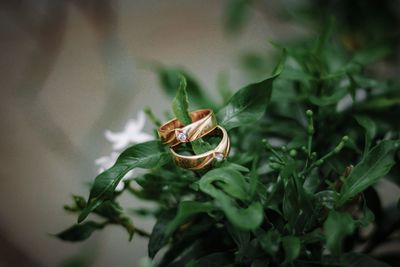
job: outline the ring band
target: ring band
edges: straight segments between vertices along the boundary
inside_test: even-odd
[[[195,111],[189,113],[192,123],[188,125],[184,126],[179,120],[175,118],[169,121],[164,124],[158,129],[158,133],[162,142],[169,145],[171,148],[181,143],[191,142],[198,139],[214,130],[217,126],[217,122],[214,114],[211,109],[203,109]]]
[[[220,142],[214,149],[204,153],[196,155],[186,156],[177,154],[174,147],[170,148],[175,164],[183,168],[191,170],[197,170],[205,168],[207,165],[211,164],[214,160],[219,162],[224,160],[228,156],[230,149],[230,140],[227,133],[225,129],[220,126],[218,126],[209,134],[222,133],[222,138]]]

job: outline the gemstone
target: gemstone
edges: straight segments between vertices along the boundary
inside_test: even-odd
[[[224,160],[224,154],[220,152],[215,152],[214,157],[218,162],[220,162]]]
[[[187,140],[187,135],[183,132],[178,132],[176,136],[177,140],[179,140],[181,142],[186,142]]]

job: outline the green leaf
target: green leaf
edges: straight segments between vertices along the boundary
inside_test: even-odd
[[[328,96],[326,95],[320,96],[318,97],[314,95],[310,95],[309,100],[310,98],[310,102],[318,106],[322,107],[335,104],[339,102],[347,93],[347,89],[344,87],[338,87],[333,94]]]
[[[338,256],[342,253],[342,244],[344,237],[351,234],[354,230],[354,222],[350,214],[343,212],[331,211],[329,214],[327,219],[324,224],[324,230],[326,238],[326,243],[327,247],[333,255]]]
[[[111,220],[117,220],[122,214],[123,210],[122,208],[117,202],[109,200],[106,200],[94,210],[94,213],[103,217],[104,218]]]
[[[158,167],[163,165],[169,161],[170,155],[166,152],[164,150],[159,141],[150,141],[135,145],[125,150],[118,158],[115,164],[109,169],[97,176],[91,189],[87,205],[78,218],[78,222],[83,221],[88,215],[91,212],[105,201],[113,198],[115,189],[118,184],[125,175],[131,170],[135,168],[144,168],[149,169]]]
[[[152,230],[148,245],[148,253],[150,258],[153,258],[162,247],[167,244],[168,240],[168,238],[166,238],[165,231],[167,225],[171,220],[173,216],[172,212],[169,210],[167,210],[163,212],[157,217],[157,221]]]
[[[391,53],[391,49],[387,46],[374,46],[366,49],[365,48],[361,50],[354,54],[352,61],[356,62],[362,65],[370,64],[371,63],[375,61],[379,60],[383,58]]]
[[[56,234],[57,237],[65,241],[76,242],[85,240],[89,238],[93,232],[104,227],[104,224],[91,221],[90,221],[80,224],[76,224],[65,230],[60,233]]]
[[[360,218],[356,221],[357,225],[358,226],[365,227],[367,226],[374,221],[375,217],[374,213],[368,208],[367,204],[365,199],[364,199],[362,207],[362,217]]]
[[[172,102],[172,106],[174,114],[179,121],[184,125],[187,125],[192,123],[192,121],[188,111],[189,109],[189,103],[187,94],[186,89],[187,84],[186,80],[184,76],[180,76],[179,81],[179,86],[175,97]]]
[[[257,158],[253,160],[251,173],[250,174],[250,179],[249,195],[250,199],[253,199],[257,191],[257,187],[259,182],[258,180],[258,176],[257,169],[258,158]]]
[[[233,197],[242,200],[248,200],[248,185],[245,181],[244,176],[239,172],[235,170],[227,168],[219,168],[211,171],[204,175],[199,182],[200,188],[202,191],[207,193],[213,196],[222,189],[224,192]]]
[[[180,77],[180,81],[178,89],[175,98],[173,99],[172,106],[175,117],[184,125],[188,125],[192,123],[192,120],[189,114],[189,103],[186,88],[187,85],[185,77],[181,75]],[[193,150],[196,154],[200,154],[212,149],[209,144],[201,139],[199,139],[192,142],[191,143]]]
[[[301,247],[300,240],[298,237],[292,236],[286,236],[282,238],[282,245],[285,252],[285,263],[290,263],[296,259],[299,256]]]
[[[273,257],[276,257],[276,253],[278,252],[281,241],[281,238],[279,232],[275,229],[270,229],[270,230],[266,232],[262,229],[260,228],[255,231],[255,235],[262,248],[270,255]]]
[[[219,166],[222,168],[229,168],[237,171],[246,173],[250,171],[248,168],[242,165],[231,162],[230,162],[227,160],[226,160]]]
[[[248,253],[248,249],[252,249],[251,240],[251,235],[250,231],[244,231],[235,227],[234,228],[231,224],[227,224],[226,226],[229,234],[231,236],[237,247],[237,253],[236,251],[235,261],[239,261],[240,263],[244,259],[249,256]]]
[[[216,209],[216,207],[210,203],[208,202],[185,201],[180,203],[179,202],[178,210],[176,215],[173,219],[173,220],[169,222],[165,230],[165,235],[167,238],[172,235],[172,234],[178,227],[184,223],[191,217],[194,215],[201,213],[205,213],[210,212]]]
[[[260,82],[248,85],[242,88],[233,95],[226,106],[221,109],[216,115],[221,126],[228,130],[230,130],[237,127],[254,123],[262,117],[270,100],[272,92],[274,79],[277,78],[282,71],[285,57],[283,56],[282,60],[275,69],[274,73],[271,77],[267,78]]]
[[[252,230],[260,226],[262,222],[263,218],[263,208],[261,204],[257,202],[253,202],[246,208],[239,207],[229,198],[224,196],[217,199],[221,206],[221,208],[230,222],[239,228],[246,230]]]
[[[333,209],[339,195],[336,191],[330,190],[324,190],[317,192],[315,195],[317,200],[320,205],[329,209]]]
[[[232,32],[236,32],[240,30],[243,26],[245,21],[246,20],[249,9],[249,1],[247,0],[229,0],[226,8],[225,21],[225,26],[228,31]]]
[[[128,217],[122,216],[118,219],[117,223],[123,227],[127,232],[129,237],[129,241],[131,241],[135,232],[135,228],[133,224],[131,219]]]
[[[221,168],[219,169],[215,169],[207,173],[200,179],[199,184],[200,190],[214,198],[217,206],[219,206],[231,223],[236,226],[242,229],[247,230],[255,229],[262,223],[263,217],[263,209],[261,204],[257,202],[250,203],[246,208],[239,207],[234,198],[244,201],[249,200],[249,195],[247,194],[249,185],[246,183],[244,178],[240,172],[226,168]]]
[[[400,97],[394,97],[390,98],[386,97],[382,96],[384,97],[377,97],[371,98],[371,99],[361,103],[357,108],[361,110],[381,110],[399,106],[400,104]]]
[[[367,154],[363,160],[358,164],[354,168],[349,176],[345,178],[344,183],[341,189],[340,196],[336,205],[338,207],[339,207],[370,186],[374,184],[388,173],[395,163],[394,158],[394,152],[398,149],[399,145],[398,141],[386,140],[381,142],[370,151]]]
[[[204,91],[196,80],[186,71],[180,68],[163,66],[164,65],[157,65],[156,69],[159,79],[161,86],[164,90],[169,96],[174,97],[180,84],[182,75],[186,78],[188,95],[191,100],[196,107],[203,108],[211,108],[215,105],[210,98],[205,95],[203,91]]]
[[[362,116],[355,116],[355,118],[359,125],[363,127],[364,128],[366,132],[365,136],[364,153],[364,157],[365,157],[370,148],[371,144],[372,141],[376,134],[377,130],[376,124],[368,117]]]

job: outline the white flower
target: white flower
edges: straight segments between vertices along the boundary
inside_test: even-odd
[[[127,122],[123,131],[121,132],[112,132],[109,130],[105,130],[105,135],[106,139],[112,143],[114,150],[120,150],[127,147],[130,143],[140,143],[152,140],[154,139],[152,135],[142,132],[145,122],[145,115],[143,111],[139,111],[137,120],[132,119]]]
[[[112,152],[110,155],[101,157],[95,160],[95,164],[99,166],[98,172],[100,173],[103,172],[113,166],[116,161],[118,157],[119,153],[115,152]]]
[[[137,120],[132,119],[127,122],[125,126],[124,131],[120,132],[112,132],[108,130],[105,131],[105,138],[113,144],[113,150],[110,155],[101,157],[95,160],[95,164],[99,167],[98,172],[101,173],[108,169],[114,165],[117,159],[120,154],[120,151],[128,147],[129,144],[141,143],[155,139],[152,136],[142,131],[145,124],[145,115],[143,111],[139,111]],[[127,173],[121,180],[117,186],[115,190],[119,191],[123,190],[124,186],[124,180],[133,176],[134,172],[133,170]]]

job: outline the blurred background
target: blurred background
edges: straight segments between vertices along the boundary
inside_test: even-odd
[[[271,48],[266,39],[273,39],[280,30],[270,24],[257,12],[241,38],[231,38],[224,33],[222,16],[225,6],[224,1],[155,1],[151,0],[89,1],[29,1],[1,1],[0,12],[0,62],[1,88],[0,121],[1,128],[0,241],[0,266],[59,266],[65,259],[89,252],[95,259],[94,266],[131,266],[146,254],[146,240],[136,236],[130,243],[123,228],[110,227],[85,242],[77,244],[66,243],[49,236],[69,226],[75,221],[75,217],[68,214],[61,207],[69,202],[72,192],[86,196],[89,188],[84,184],[94,178],[97,172],[94,160],[111,152],[111,146],[104,137],[104,130],[122,131],[126,121],[137,116],[138,111],[149,105],[158,116],[169,109],[170,102],[160,89],[156,76],[146,63],[154,60],[169,65],[183,65],[199,79],[213,98],[218,75],[226,70],[234,80],[240,81],[236,54],[243,50],[267,50]],[[137,224],[150,231],[153,222],[136,220]],[[128,197],[124,202],[134,207],[134,199]],[[146,124],[147,133],[151,133],[151,124]]]
[[[88,255],[84,260],[95,266],[137,266],[140,259],[146,256],[146,240],[136,235],[131,243],[121,227],[108,227],[80,244],[62,242],[50,236],[73,224],[76,219],[61,208],[69,202],[72,192],[87,196],[88,184],[98,172],[94,160],[110,153],[112,148],[103,135],[105,130],[122,131],[127,120],[137,117],[138,111],[150,106],[161,119],[169,109],[170,101],[160,88],[157,76],[151,66],[155,61],[170,66],[182,66],[196,77],[211,97],[218,101],[216,89],[221,77],[228,77],[228,83],[235,90],[252,79],[243,72],[243,59],[239,55],[255,53],[266,54],[273,50],[269,41],[292,39],[312,33],[308,26],[293,19],[292,10],[306,8],[312,3],[313,10],[321,10],[316,16],[323,16],[330,11],[324,1],[257,1],[237,16],[246,16],[246,27],[241,28],[239,36],[231,32],[242,26],[227,22],[226,13],[230,10],[229,1],[204,0],[200,1],[113,0],[57,0],[2,0],[0,4],[0,82],[1,86],[0,119],[1,176],[0,189],[0,266],[70,266],[82,259],[80,255]],[[399,5],[379,0],[379,7],[387,5],[384,12],[373,6],[365,7],[375,16],[386,16],[394,33],[399,30]],[[351,23],[351,7],[333,9],[342,19],[342,23]],[[135,219],[135,224],[150,231],[154,222],[150,219]],[[138,201],[128,196],[122,200],[125,205],[136,207]],[[382,186],[389,196],[399,194],[397,188]],[[147,121],[145,131],[152,134],[152,125]],[[337,7],[339,1],[325,1]],[[378,19],[377,23],[384,27],[386,22]]]

